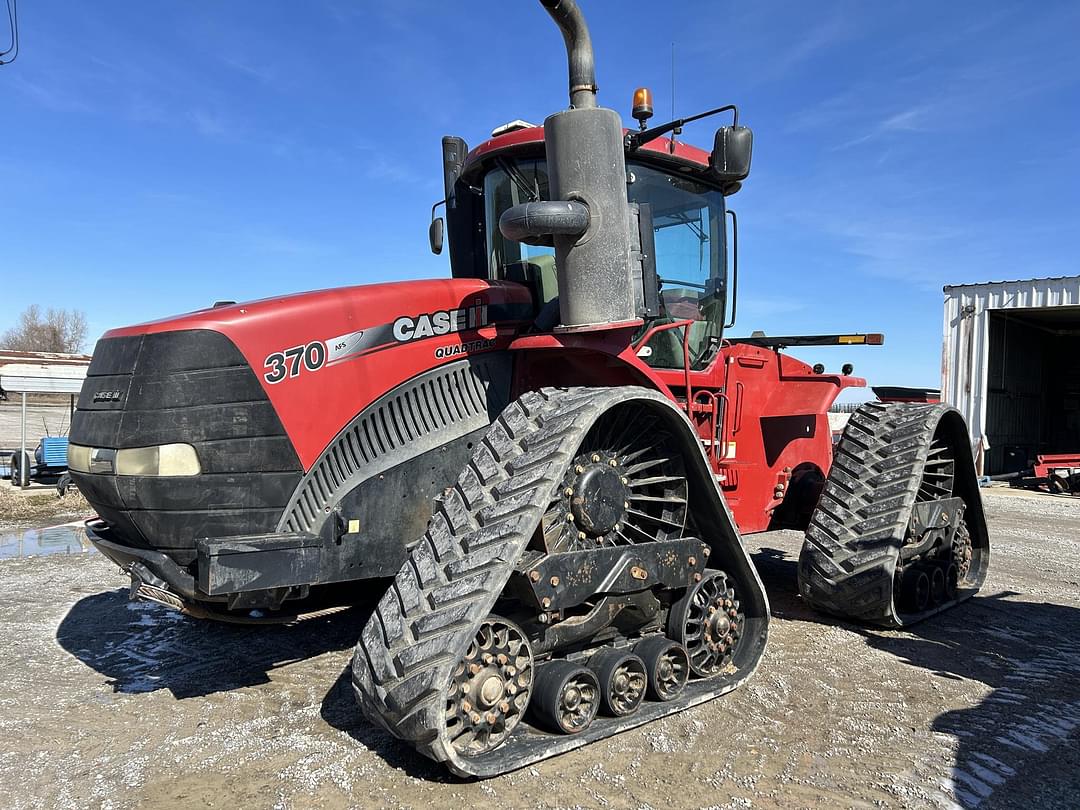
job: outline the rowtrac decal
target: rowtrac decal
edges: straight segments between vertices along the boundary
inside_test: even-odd
[[[354,358],[362,354],[387,346],[475,330],[490,324],[489,305],[477,298],[475,304],[466,307],[398,317],[392,322],[318,341],[291,347],[269,354],[264,361],[264,378],[267,383],[274,384]],[[493,339],[469,341],[454,345],[436,347],[434,356],[439,359],[491,348],[496,344]]]

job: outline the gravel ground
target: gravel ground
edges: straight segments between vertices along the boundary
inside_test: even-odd
[[[213,807],[488,806],[653,808],[672,807],[1076,807],[1080,767],[1080,500],[990,491],[986,497],[994,547],[990,576],[981,596],[908,632],[876,631],[820,619],[794,596],[799,535],[784,532],[747,538],[770,592],[775,618],[764,663],[751,683],[724,698],[501,778],[478,783],[456,781],[358,718],[348,684],[348,655],[363,619],[360,608],[290,628],[239,628],[196,622],[150,604],[129,605],[121,575],[98,554],[0,561],[4,595],[0,607],[0,797],[6,807]]]

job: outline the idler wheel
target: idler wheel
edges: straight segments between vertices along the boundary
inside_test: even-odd
[[[729,665],[740,641],[745,616],[740,610],[740,604],[730,580],[724,572],[713,570],[706,572],[702,580],[689,587],[683,596],[670,609],[668,623],[668,636],[681,642],[686,649],[691,671],[702,678],[715,675]]]
[[[644,699],[648,683],[645,663],[636,654],[609,648],[597,653],[591,657],[587,665],[596,675],[600,685],[601,706],[606,715],[618,717],[626,716],[636,711]]]
[[[556,660],[537,666],[537,679],[532,704],[534,714],[538,723],[552,731],[568,734],[575,734],[587,729],[595,717],[600,705],[600,687],[596,674],[591,670],[568,661]]]
[[[973,547],[970,532],[965,521],[961,520],[953,539],[952,552],[953,562],[957,568],[957,577],[958,585],[964,582],[970,570],[973,556]]]
[[[525,635],[516,624],[496,616],[490,616],[481,625],[465,655],[454,669],[447,687],[446,706],[446,732],[453,746],[461,755],[474,756],[488,752],[504,743],[524,714],[530,700],[534,674],[531,648]]]
[[[634,647],[634,653],[644,661],[649,684],[648,693],[653,700],[668,701],[676,697],[683,691],[689,678],[690,666],[686,649],[679,643],[664,636],[657,635],[644,639]]]

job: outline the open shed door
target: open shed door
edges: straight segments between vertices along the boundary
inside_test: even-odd
[[[990,443],[984,471],[991,475],[1017,471],[1030,467],[1037,454],[1080,452],[1080,306],[989,311],[989,352],[988,356],[986,430]]]

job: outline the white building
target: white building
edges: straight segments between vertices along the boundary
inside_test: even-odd
[[[1080,453],[1080,276],[1063,277],[944,286],[944,329],[941,377],[942,400],[960,409],[969,425],[980,473],[991,474],[1014,471],[1027,465],[1039,453]]]

